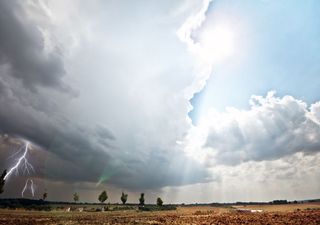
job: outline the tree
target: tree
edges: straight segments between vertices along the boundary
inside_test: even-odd
[[[7,173],[7,170],[4,170],[0,178],[0,194],[4,192],[5,179],[4,179]]]
[[[73,198],[75,202],[79,201],[79,197],[78,193],[74,193],[73,196]]]
[[[145,200],[144,197],[144,193],[141,193],[141,195],[139,199],[139,203],[140,205],[144,205]]]
[[[162,206],[163,204],[163,202],[161,198],[159,196],[157,199],[157,204],[158,206]]]
[[[44,201],[47,197],[48,195],[46,191],[45,193],[44,191],[42,200]]]
[[[101,203],[105,202],[108,198],[107,192],[105,190],[103,191],[102,192],[99,196],[98,199]]]
[[[121,200],[123,204],[125,204],[127,200],[128,194],[126,194],[123,192],[122,191]]]

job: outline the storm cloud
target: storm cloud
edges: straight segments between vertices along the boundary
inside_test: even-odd
[[[164,91],[155,87],[147,72],[140,69],[137,60],[132,64],[128,61],[135,59],[139,53],[149,55],[149,51],[139,49],[154,45],[152,37],[145,37],[145,47],[140,46],[140,39],[132,29],[132,35],[123,37],[121,30],[114,30],[110,37],[109,29],[99,31],[94,39],[88,40],[84,29],[92,29],[92,23],[103,28],[106,18],[113,29],[112,21],[99,13],[95,16],[88,17],[85,7],[76,12],[60,10],[60,3],[44,6],[35,2],[31,4],[12,1],[1,1],[0,44],[1,59],[0,100],[0,116],[0,132],[13,140],[25,139],[32,142],[37,148],[41,157],[46,157],[46,163],[34,161],[37,173],[33,175],[39,178],[70,183],[77,182],[107,183],[132,190],[158,189],[165,186],[190,184],[217,179],[204,166],[184,154],[184,150],[174,142],[185,134],[184,128],[189,126],[188,121],[179,119],[175,122],[169,122],[171,116],[179,117],[187,112],[188,100],[182,97],[183,86],[175,81],[168,83],[164,71],[156,66],[158,57],[151,57],[147,67],[154,68],[151,74],[163,87],[168,86]],[[69,21],[52,18],[51,14],[59,14],[64,12],[69,13],[75,17],[81,17],[81,21]],[[127,68],[125,68],[114,59],[122,50],[126,54]],[[173,112],[175,104],[182,100],[182,112]],[[111,46],[120,46],[115,53],[113,49],[106,49],[105,41],[109,41]],[[69,88],[79,89],[79,95],[70,97]],[[14,152],[14,148],[3,145],[1,149],[9,154]],[[58,43],[47,43],[47,38],[60,36]],[[99,10],[100,6],[107,7],[103,2],[86,10]],[[108,7],[115,10],[123,6],[108,2]],[[168,59],[163,66],[168,68],[177,63]],[[3,166],[10,167],[12,162],[3,158]],[[164,41],[170,39],[178,41],[174,33],[169,37],[164,37]],[[137,28],[143,31],[153,24],[147,24]],[[148,7],[156,13],[160,13],[150,3]],[[68,33],[68,26],[80,28]],[[73,8],[77,9],[80,3],[72,2]],[[186,69],[182,67],[174,72],[182,73]],[[131,23],[126,20],[121,22],[125,27]],[[133,75],[135,79],[127,79],[128,73]],[[120,11],[125,14],[128,10],[127,6]],[[166,4],[162,10],[168,10],[170,4]],[[101,86],[96,86],[96,80],[100,80]],[[135,18],[138,12],[131,12]],[[136,5],[138,10],[143,5]],[[136,20],[144,20],[137,16]],[[70,82],[76,78],[78,82]],[[168,100],[168,96],[176,96]],[[64,78],[70,81],[65,83]],[[81,52],[88,53],[83,56]],[[58,49],[59,41],[62,42]],[[90,87],[93,83],[95,88]],[[67,73],[65,67],[69,68]],[[101,58],[102,53],[105,57]]]
[[[61,90],[65,89],[62,78],[65,73],[62,56],[58,54],[58,51],[45,51],[45,42],[43,34],[39,28],[32,21],[27,15],[19,1],[9,1],[5,0],[0,2],[0,64],[6,64],[9,68],[8,73],[22,82],[25,87],[33,91],[36,91],[36,86],[40,85],[41,86],[57,88]]]

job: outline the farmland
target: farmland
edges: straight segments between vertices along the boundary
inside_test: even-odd
[[[0,209],[0,224],[12,225],[15,224],[89,224],[320,224],[320,203],[305,203],[303,204],[271,205],[259,205],[222,207],[200,206],[182,206],[177,208],[177,210],[165,211],[153,211],[149,212],[135,210],[137,209],[100,212],[79,212],[76,207],[74,211],[67,212],[62,209],[55,209],[51,211],[28,211],[20,209],[14,210]],[[262,212],[248,212],[251,210],[262,210]],[[246,211],[241,209],[246,209]]]

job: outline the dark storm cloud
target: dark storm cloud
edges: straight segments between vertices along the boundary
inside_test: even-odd
[[[54,167],[50,169],[47,175],[52,178],[66,180],[71,179],[78,179],[91,180],[99,169],[99,164],[93,164],[93,168],[90,172],[82,168],[103,157],[107,162],[108,155],[100,150],[96,150],[98,156],[96,160],[91,157],[90,150],[94,148],[82,134],[84,133],[74,128],[69,128],[62,122],[55,117],[54,104],[47,98],[37,91],[37,86],[48,87],[60,90],[67,90],[67,86],[61,80],[65,73],[62,59],[60,55],[55,52],[50,52],[46,53],[44,49],[44,38],[37,26],[28,19],[24,10],[19,1],[9,1],[5,0],[0,2],[0,64],[2,67],[0,71],[1,75],[0,80],[0,132],[15,135],[21,136],[39,145],[50,152],[66,165],[65,167]],[[57,137],[59,137],[59,146],[52,147],[52,143],[57,144]],[[66,167],[71,169],[64,173],[61,169]]]
[[[65,127],[63,131],[47,126],[47,133],[41,133],[40,127],[28,123],[23,125],[33,127],[28,131],[18,133],[23,134],[26,139],[38,144],[47,151],[45,165],[42,165],[42,161],[34,160],[34,164],[37,169],[35,176],[58,181],[69,182],[98,182],[106,173],[111,175],[108,179],[101,181],[106,183],[116,185],[122,188],[133,190],[157,189],[166,186],[177,186],[186,184],[207,182],[218,179],[216,177],[212,177],[205,168],[195,161],[183,155],[183,153],[178,151],[169,154],[156,148],[153,153],[147,157],[133,154],[128,159],[120,152],[117,154],[112,154],[112,149],[102,148],[93,142],[98,138],[93,135],[80,129]],[[18,126],[14,130],[19,130]],[[39,152],[34,154],[44,154]],[[1,159],[5,162],[5,157]]]
[[[71,121],[54,121],[49,116],[43,116],[42,112],[34,111],[34,108],[21,106],[18,101],[5,101],[1,100],[0,104],[7,106],[0,109],[0,115],[1,131],[10,135],[19,135],[41,146],[41,148],[48,152],[45,168],[37,170],[36,176],[40,176],[48,179],[67,182],[96,182],[107,173],[112,175],[104,182],[114,184],[120,187],[134,190],[160,188],[166,186],[205,182],[212,179],[205,168],[192,159],[186,157],[182,151],[173,149],[167,150],[157,148],[152,150],[152,154],[140,154],[133,151],[128,155],[123,153],[123,149],[117,149],[113,147],[116,137],[106,128],[90,129],[74,125]],[[101,145],[101,139],[105,144]],[[4,161],[7,159],[3,158],[0,160]],[[35,162],[36,165],[41,162]]]
[[[60,55],[55,52],[44,53],[44,39],[42,34],[37,27],[37,26],[30,22],[26,16],[24,11],[18,1],[10,0],[0,1],[0,64],[8,64],[10,67],[10,74],[21,81],[28,89],[35,91],[37,85],[56,88],[62,90],[66,90],[67,88],[61,79],[65,72],[63,62]],[[2,77],[5,74],[1,74]]]
[[[1,79],[0,82],[0,99],[2,95],[3,96],[6,95],[7,88],[6,88],[5,84],[1,82]]]
[[[97,126],[96,131],[98,136],[102,138],[103,139],[115,140],[115,138],[114,134],[110,130],[106,128],[101,126]]]
[[[63,127],[52,126],[52,125],[44,121],[40,122],[31,117],[25,117],[18,121],[12,125],[12,122],[4,123],[7,119],[11,122],[14,118],[13,116],[5,118],[0,113],[1,128],[4,133],[8,134],[9,137],[17,135],[40,146],[38,154],[42,154],[41,149],[47,150],[47,156],[45,170],[41,169],[37,169],[37,174],[33,174],[36,176],[42,176],[49,179],[58,180],[69,182],[84,181],[96,182],[103,170],[107,167],[112,169],[113,165],[110,155],[107,153],[105,148],[103,149],[94,143],[95,136],[86,131],[76,128],[67,126]],[[2,150],[10,151],[12,155],[16,148],[6,148],[2,145]],[[34,163],[36,168],[43,162],[40,162],[35,161]],[[3,162],[7,161],[6,158],[1,158]],[[4,138],[0,141],[5,142]],[[17,115],[16,119],[20,117]]]
[[[182,151],[171,149],[167,151],[155,148],[150,155],[145,158],[142,156],[134,158],[134,156],[129,159],[123,167],[119,169],[117,176],[112,177],[110,181],[120,186],[130,188],[131,190],[152,189],[161,188],[165,186],[177,186],[196,183],[203,183],[219,179],[220,178],[209,174],[207,170],[198,162],[184,155]]]
[[[67,116],[64,110],[64,100],[69,97],[56,97],[57,93],[52,94],[52,90],[66,90],[67,85],[61,81],[65,73],[63,58],[55,52],[45,53],[44,48],[44,40],[42,34],[34,23],[30,22],[19,3],[15,1],[0,1],[0,127],[0,133],[7,134],[11,137],[22,137],[38,145],[47,155],[45,162],[39,160],[34,162],[38,172],[34,176],[68,183],[79,182],[97,182],[102,178],[108,177],[102,181],[129,189],[143,189],[160,188],[166,186],[206,182],[212,178],[204,167],[186,156],[182,149],[175,149],[176,134],[169,139],[174,139],[173,143],[167,144],[168,134],[158,137],[158,127],[167,127],[163,133],[176,129],[165,125],[171,117],[165,118],[159,126],[155,118],[150,117],[148,121],[144,116],[143,107],[136,107],[142,110],[137,111],[135,121],[129,121],[129,125],[118,130],[126,130],[132,126],[132,132],[127,136],[117,133],[112,129],[101,125],[95,126],[91,124],[100,124],[98,119],[79,126],[76,115]],[[123,96],[122,89],[119,93],[117,88],[111,81],[105,84],[113,85],[105,87],[119,96]],[[155,133],[149,133],[143,136],[143,129],[146,125],[157,128]],[[88,107],[84,113],[92,117],[91,111],[99,110],[99,107],[95,108]],[[11,161],[1,157],[2,166],[10,166]],[[130,98],[123,102],[124,108],[131,105]],[[124,115],[120,114],[119,118],[123,120],[128,118],[127,113]],[[1,151],[12,151],[6,148],[1,145]],[[121,107],[114,105],[115,109],[121,111]],[[150,146],[146,147],[143,143],[150,142]],[[96,100],[90,96],[90,101],[94,102]],[[167,147],[159,146],[157,141]],[[96,68],[89,68],[93,71],[97,71]],[[86,100],[78,100],[82,104]],[[143,117],[143,123],[138,120]],[[168,115],[168,113],[161,113],[161,115]],[[158,101],[152,99],[152,103]],[[128,88],[124,87],[127,93]],[[137,137],[137,140],[130,140]]]

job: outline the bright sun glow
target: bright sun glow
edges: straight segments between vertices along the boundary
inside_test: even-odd
[[[232,55],[234,51],[234,40],[233,33],[228,27],[224,26],[217,26],[213,28],[205,30],[200,36],[200,40],[201,51],[200,49],[201,55],[206,62],[211,63],[215,63],[220,62],[224,60]]]

